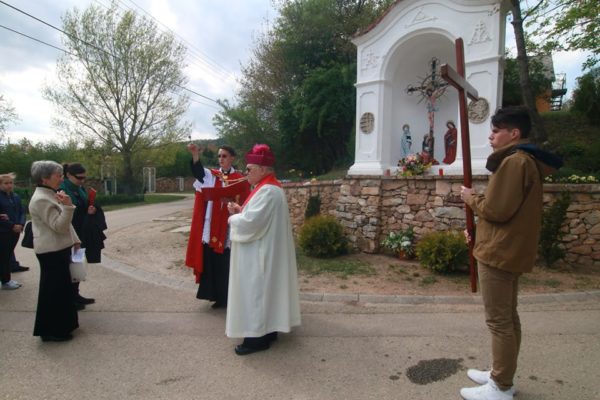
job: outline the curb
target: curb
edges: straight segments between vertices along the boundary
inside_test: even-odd
[[[396,295],[381,295],[357,293],[324,293],[300,292],[300,300],[307,302],[336,302],[340,303],[385,304],[413,305],[422,304],[462,304],[479,305],[483,303],[480,295],[448,296]],[[193,293],[197,293],[197,284],[187,279],[172,278],[158,273],[146,271],[118,261],[104,255],[100,266],[140,281],[168,287]],[[590,301],[600,301],[600,290],[593,291],[520,295],[519,304],[538,304],[581,302]]]

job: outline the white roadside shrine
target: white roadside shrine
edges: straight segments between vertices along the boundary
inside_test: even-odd
[[[444,136],[453,124],[460,133],[459,108],[455,88],[446,87],[438,68],[446,63],[456,69],[454,42],[457,37],[464,38],[466,79],[479,93],[480,101],[469,105],[472,165],[474,174],[486,173],[485,162],[491,151],[488,142],[491,115],[501,104],[502,94],[504,43],[508,5],[506,0],[397,0],[382,17],[353,40],[357,48],[357,100],[355,162],[348,171],[348,175],[384,175],[388,169],[393,174],[397,169],[398,161],[407,155],[429,150],[441,164],[429,171],[437,174],[439,168],[443,168],[445,174],[462,175],[462,154],[459,134],[455,160],[448,164],[443,163],[446,153]],[[430,131],[434,140],[432,146]]]

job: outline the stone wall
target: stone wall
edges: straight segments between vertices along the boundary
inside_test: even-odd
[[[303,221],[309,196],[319,195],[321,199],[321,213],[334,215],[342,224],[353,247],[364,252],[379,252],[379,244],[388,233],[413,226],[418,237],[430,231],[454,229],[463,231],[465,224],[464,205],[459,196],[463,176],[422,176],[410,178],[398,177],[373,177],[349,176],[342,180],[330,181],[318,181],[304,184],[288,183],[284,185],[288,199],[292,221],[296,234]],[[566,261],[584,265],[600,265],[600,185],[572,185],[546,184],[544,190],[544,205],[550,205],[559,193],[565,189],[572,192],[572,203],[568,210],[567,220],[563,228],[566,234],[563,242],[567,251]],[[488,175],[473,176],[473,185],[479,192],[484,190],[488,180]]]

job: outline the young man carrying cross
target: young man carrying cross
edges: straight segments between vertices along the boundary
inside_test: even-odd
[[[536,257],[542,217],[542,179],[562,164],[556,157],[539,149],[528,141],[531,123],[527,109],[523,107],[509,107],[498,110],[492,118],[492,130],[489,139],[494,152],[488,157],[486,168],[492,172],[484,194],[476,194],[473,189],[462,186],[461,198],[479,216],[473,253],[478,264],[479,282],[484,305],[486,322],[492,337],[492,371],[467,370],[468,377],[482,386],[461,389],[460,394],[465,400],[511,400],[514,394],[514,380],[521,340],[521,326],[517,309],[518,281],[521,274],[532,270]]]

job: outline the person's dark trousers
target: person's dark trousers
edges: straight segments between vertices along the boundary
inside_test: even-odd
[[[85,305],[87,305],[95,303],[95,299],[91,298],[88,298],[81,296],[79,289],[80,282],[73,282],[72,285],[73,295],[73,299],[76,305],[78,310],[81,310],[85,308]]]
[[[13,250],[13,252],[11,254],[9,263],[11,267],[11,271],[13,271],[14,272],[20,265],[19,261],[16,260],[16,257]]]
[[[19,236],[11,232],[4,232],[0,234],[0,280],[2,284],[9,282],[11,279],[11,270],[10,259],[16,245],[18,241]]]
[[[36,254],[40,264],[40,279],[38,301],[33,336],[65,337],[78,327],[78,317],[76,307],[73,301],[73,293],[69,268],[71,253],[71,247],[59,251],[40,254]]]
[[[212,248],[207,244],[203,244],[203,269],[196,298],[212,301],[217,305],[221,307],[227,307],[229,276],[229,271],[230,249],[228,248],[221,254],[214,252]]]

